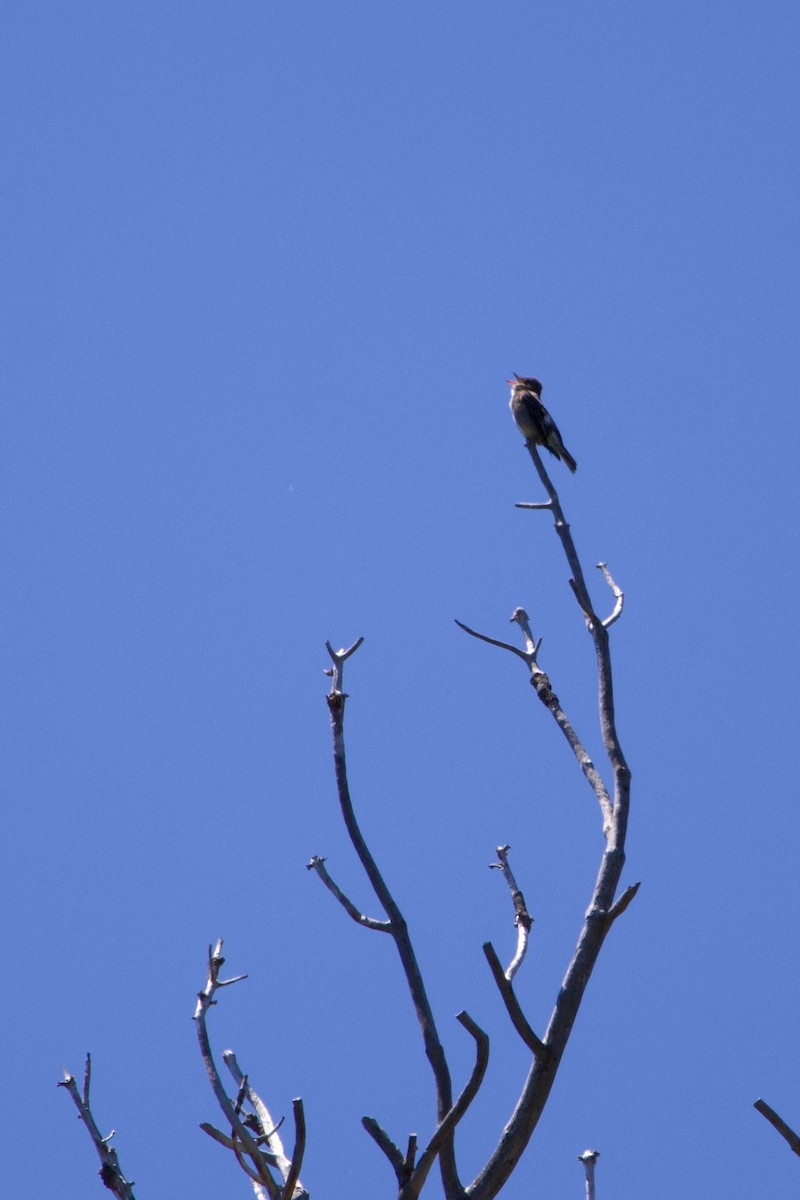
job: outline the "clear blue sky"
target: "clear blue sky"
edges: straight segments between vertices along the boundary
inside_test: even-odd
[[[6,684],[2,1175],[9,1196],[103,1196],[94,1152],[56,1080],[94,1051],[96,1108],[143,1200],[249,1194],[244,1176],[196,1127],[219,1118],[198,1057],[191,1018],[208,942],[223,934],[231,968],[251,978],[222,996],[210,1028],[218,1051],[231,1045],[277,1114],[304,1096],[310,1133],[304,1180],[316,1198],[392,1196],[391,1171],[357,1122],[372,1113],[399,1139],[432,1128],[431,1086],[389,939],[358,930],[304,868],[315,851],[360,904],[375,912],[337,818],[324,691],[325,642],[367,638],[348,675],[351,781],[364,828],[410,921],[457,1079],[468,1069],[467,1038],[451,1017],[464,1006],[494,1037],[489,1080],[461,1139],[464,1175],[478,1168],[515,1100],[526,1063],[488,978],[479,945],[491,937],[505,958],[513,945],[508,898],[488,863],[505,840],[537,925],[518,993],[542,1030],[585,909],[602,842],[593,800],[515,660],[463,637],[454,616],[503,638],[512,608],[523,603],[544,639],[542,664],[599,760],[591,651],[548,518],[512,508],[540,491],[506,405],[509,372],[536,373],[580,470],[555,474],[586,564],[607,558],[627,594],[627,615],[614,631],[620,729],[636,781],[625,881],[644,885],[601,956],[548,1110],[506,1197],[581,1197],[580,1150],[599,1147],[598,1197],[746,1197],[796,1192],[800,1164],[750,1105],[761,1094],[799,1126],[797,696],[798,9],[795,3],[579,3],[45,3],[8,9],[3,35],[5,395],[3,672]]]

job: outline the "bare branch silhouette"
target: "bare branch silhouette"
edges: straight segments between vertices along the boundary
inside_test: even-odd
[[[754,1101],[754,1107],[762,1114],[784,1139],[795,1154],[800,1155],[800,1137],[777,1113],[773,1108],[762,1099]]]
[[[64,1070],[64,1078],[57,1086],[65,1088],[73,1100],[78,1111],[79,1118],[85,1126],[97,1151],[101,1164],[99,1174],[104,1185],[121,1200],[135,1200],[133,1189],[134,1184],[126,1179],[121,1169],[116,1149],[110,1143],[115,1134],[114,1130],[104,1137],[98,1128],[90,1106],[91,1066],[91,1055],[87,1053],[85,1064],[83,1091],[79,1092],[75,1078],[68,1071]]]

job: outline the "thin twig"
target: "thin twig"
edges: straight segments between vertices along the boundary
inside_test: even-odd
[[[514,958],[505,972],[505,977],[510,983],[514,978],[526,955],[533,919],[528,912],[522,891],[517,885],[508,861],[509,845],[495,847],[499,862],[490,864],[490,868],[501,870],[511,893],[515,916],[514,920],[518,933],[517,949]]]
[[[346,911],[356,923],[367,928],[382,932],[391,933],[391,924],[387,921],[383,921],[363,915],[349,898],[341,890],[331,877],[324,865],[326,858],[314,854],[306,865],[307,869],[316,871],[321,880],[342,905]]]
[[[88,1109],[90,1102],[91,1072],[92,1068],[91,1059],[91,1053],[87,1052],[85,1061],[84,1076],[83,1091],[82,1095],[83,1101]]]
[[[463,630],[475,638],[508,651],[520,658],[528,664],[531,662],[531,656],[517,647],[511,644],[491,637],[474,630],[457,619],[454,619],[456,624]]]
[[[624,595],[622,591],[615,582],[605,562],[601,562],[595,565],[602,573],[615,598],[615,605],[611,614],[602,623],[604,628],[608,628],[612,625],[622,616],[624,604]]]
[[[604,832],[610,828],[613,810],[613,806],[605,783],[562,707],[558,697],[553,690],[548,676],[538,664],[538,653],[541,646],[541,638],[537,641],[531,632],[528,614],[523,608],[517,607],[509,620],[519,625],[526,643],[525,651],[506,643],[477,632],[459,621],[455,622],[466,632],[480,640],[510,651],[523,660],[529,667],[531,682],[543,704],[548,708],[565,737],[587,781],[592,789],[601,810]]]
[[[641,885],[640,880],[634,884],[629,886],[608,911],[606,920],[609,926],[626,910],[636,895]]]

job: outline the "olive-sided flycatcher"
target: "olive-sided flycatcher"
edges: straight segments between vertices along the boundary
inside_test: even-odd
[[[575,473],[577,464],[564,446],[559,430],[541,401],[542,384],[536,378],[520,377],[515,374],[514,379],[506,381],[511,385],[510,408],[517,427],[526,439],[536,445],[541,445],[548,449],[556,458],[565,462],[571,472]]]

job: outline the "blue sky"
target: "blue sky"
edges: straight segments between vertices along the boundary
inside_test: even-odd
[[[537,924],[518,990],[536,1029],[543,1029],[587,904],[601,843],[594,803],[516,661],[462,636],[453,617],[504,638],[512,608],[523,603],[544,640],[542,665],[598,760],[592,654],[547,517],[513,509],[540,492],[506,405],[509,372],[535,373],[580,469],[553,474],[586,565],[606,558],[627,594],[626,617],[613,631],[620,729],[635,778],[626,883],[642,879],[641,892],[605,947],[539,1132],[504,1197],[582,1196],[581,1150],[599,1147],[598,1195],[752,1198],[796,1189],[800,1166],[751,1105],[759,1094],[800,1126],[797,1074],[797,674],[798,10],[788,3],[571,4],[43,4],[7,12],[3,39],[5,395],[3,510],[6,796],[3,1176],[16,1197],[37,1197],[46,1177],[66,1196],[102,1194],[93,1150],[56,1079],[94,1052],[96,1113],[142,1197],[248,1195],[234,1163],[196,1128],[217,1118],[190,1022],[208,943],[223,934],[230,968],[251,978],[222,996],[210,1027],[218,1051],[231,1045],[276,1114],[303,1095],[310,1129],[304,1181],[314,1196],[393,1195],[391,1171],[358,1123],[372,1113],[397,1139],[431,1130],[434,1100],[390,942],[356,928],[303,867],[316,852],[360,905],[375,911],[337,818],[324,691],[325,641],[367,640],[347,673],[350,770],[361,822],[410,923],[457,1079],[469,1069],[467,1039],[451,1016],[464,1006],[493,1036],[490,1075],[461,1139],[464,1176],[478,1169],[512,1107],[527,1064],[503,1017],[479,948],[489,938],[506,958],[514,944],[507,894],[487,864],[504,841]]]

